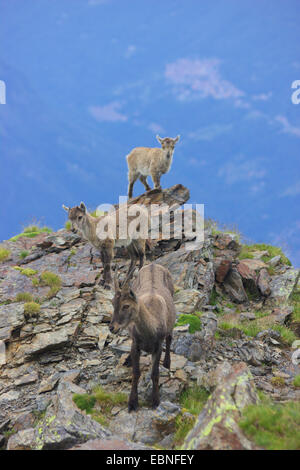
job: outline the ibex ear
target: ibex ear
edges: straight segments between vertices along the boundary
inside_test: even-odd
[[[175,144],[176,143],[179,141],[180,137],[180,135],[177,135],[177,136],[174,140]]]
[[[156,138],[161,145],[163,141],[163,139],[158,135],[156,135]]]
[[[63,204],[62,207],[66,212],[69,212],[69,208]]]
[[[82,202],[81,202],[79,207],[82,212],[85,213],[86,213],[86,207],[84,203]]]
[[[131,288],[130,288],[129,292],[129,296],[132,300],[136,301],[137,299],[135,294]]]

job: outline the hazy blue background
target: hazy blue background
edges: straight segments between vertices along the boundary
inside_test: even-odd
[[[83,200],[91,209],[104,202],[117,202],[119,194],[125,195],[127,190],[127,169],[125,157],[134,146],[156,146],[155,134],[182,137],[175,151],[172,171],[161,179],[164,187],[182,183],[191,189],[191,201],[205,204],[206,215],[225,223],[236,224],[248,239],[282,245],[295,264],[300,265],[300,171],[299,154],[300,132],[300,106],[291,103],[291,83],[300,77],[300,0],[160,0],[0,0],[0,77],[7,85],[7,105],[0,105],[0,222],[0,239],[10,238],[34,217],[55,229],[62,227],[66,218],[60,204],[73,205]],[[142,184],[136,183],[135,194],[142,192]]]

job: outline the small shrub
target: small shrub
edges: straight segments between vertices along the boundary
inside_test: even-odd
[[[175,325],[176,326],[180,326],[184,325],[189,324],[189,333],[193,333],[197,331],[201,330],[201,322],[200,318],[196,315],[190,314],[181,314]]]
[[[300,374],[299,374],[297,375],[296,375],[293,381],[293,385],[298,388],[300,388]]]
[[[40,312],[41,306],[37,303],[32,301],[24,304],[24,312],[25,318],[37,317]]]
[[[5,261],[10,258],[11,255],[11,251],[7,249],[1,248],[0,249],[0,263],[4,262]]]
[[[251,405],[245,408],[242,413],[243,416],[239,423],[245,434],[259,446],[268,450],[300,450],[300,402],[287,402],[283,404],[266,404],[262,403],[258,405]]]
[[[17,301],[15,302],[32,302],[33,299],[31,294],[27,292],[20,292],[22,293],[18,293],[15,300]]]

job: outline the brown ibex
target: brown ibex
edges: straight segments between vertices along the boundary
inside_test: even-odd
[[[163,366],[170,369],[170,348],[176,315],[173,299],[174,289],[171,275],[167,269],[160,265],[153,263],[143,267],[140,271],[131,289],[128,277],[120,290],[118,282],[115,277],[115,295],[113,301],[114,310],[110,325],[110,332],[117,333],[128,326],[132,340],[131,353],[131,362],[133,370],[132,386],[128,404],[128,412],[138,409],[138,383],[140,375],[140,355],[142,351],[152,354],[152,407],[156,408],[159,404],[159,362],[161,357],[163,342],[166,341],[166,348]]]
[[[151,175],[155,189],[161,189],[160,182],[161,175],[167,173],[171,167],[175,145],[178,141],[180,137],[179,135],[174,139],[169,137],[161,138],[157,135],[156,138],[162,146],[162,148],[154,148],[140,147],[134,148],[127,156],[128,170],[128,178],[129,182],[128,191],[128,198],[132,198],[134,182],[139,178],[147,191],[151,189],[147,181],[147,176]]]
[[[99,250],[103,266],[103,283],[105,288],[109,289],[112,283],[111,265],[114,255],[114,246],[126,246],[131,259],[131,262],[128,273],[130,273],[134,270],[138,257],[139,259],[139,269],[143,266],[145,255],[145,251],[146,239],[139,238],[135,239],[128,238],[124,239],[119,239],[119,221],[121,208],[108,215],[100,217],[94,217],[88,213],[85,205],[82,201],[81,204],[72,208],[67,207],[63,205],[63,209],[67,211],[71,226],[72,231],[77,232],[77,231],[94,247]],[[110,235],[103,239],[97,235],[97,227],[100,221],[103,221],[105,216],[107,221],[109,217],[115,217],[116,227],[116,236]],[[127,216],[127,229],[129,223],[136,218],[132,216]]]

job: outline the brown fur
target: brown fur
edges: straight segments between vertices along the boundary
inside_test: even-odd
[[[143,266],[145,254],[145,239],[136,239],[132,240],[129,238],[125,240],[121,240],[118,235],[119,233],[119,223],[120,209],[115,212],[112,216],[116,216],[116,238],[109,234],[106,239],[100,239],[97,235],[96,230],[98,222],[104,217],[95,217],[91,216],[87,211],[83,202],[78,206],[70,208],[63,205],[63,208],[68,212],[68,216],[72,226],[72,231],[76,232],[78,231],[88,242],[100,252],[102,262],[104,271],[103,276],[103,283],[105,288],[109,288],[112,283],[111,265],[114,255],[114,247],[117,243],[127,247],[131,259],[131,263],[129,268],[128,275],[132,273],[135,267],[138,257],[140,262],[139,269]],[[136,217],[128,216],[128,224]],[[107,219],[110,215],[105,216]]]
[[[160,182],[161,175],[167,173],[171,167],[173,156],[175,146],[179,139],[179,135],[174,139],[167,137],[163,139],[156,135],[157,140],[161,143],[162,148],[152,148],[140,147],[134,148],[127,156],[128,170],[128,178],[129,182],[128,191],[128,197],[131,198],[133,193],[133,188],[135,181],[139,178],[145,187],[146,191],[151,189],[147,181],[147,176],[151,175],[155,189],[161,189]]]
[[[176,315],[173,299],[174,290],[172,278],[168,270],[160,265],[153,263],[142,268],[133,284],[132,290],[127,279],[121,290],[115,282],[115,296],[113,300],[114,311],[110,325],[110,330],[115,333],[128,327],[132,338],[131,359],[133,370],[133,376],[132,387],[128,405],[129,412],[138,408],[138,395],[137,390],[140,373],[139,368],[139,358],[142,350],[152,355],[152,380],[153,384],[152,395],[152,406],[156,407],[159,403],[159,361],[161,356],[163,340],[166,340],[166,351],[163,365],[170,369],[170,348]]]

